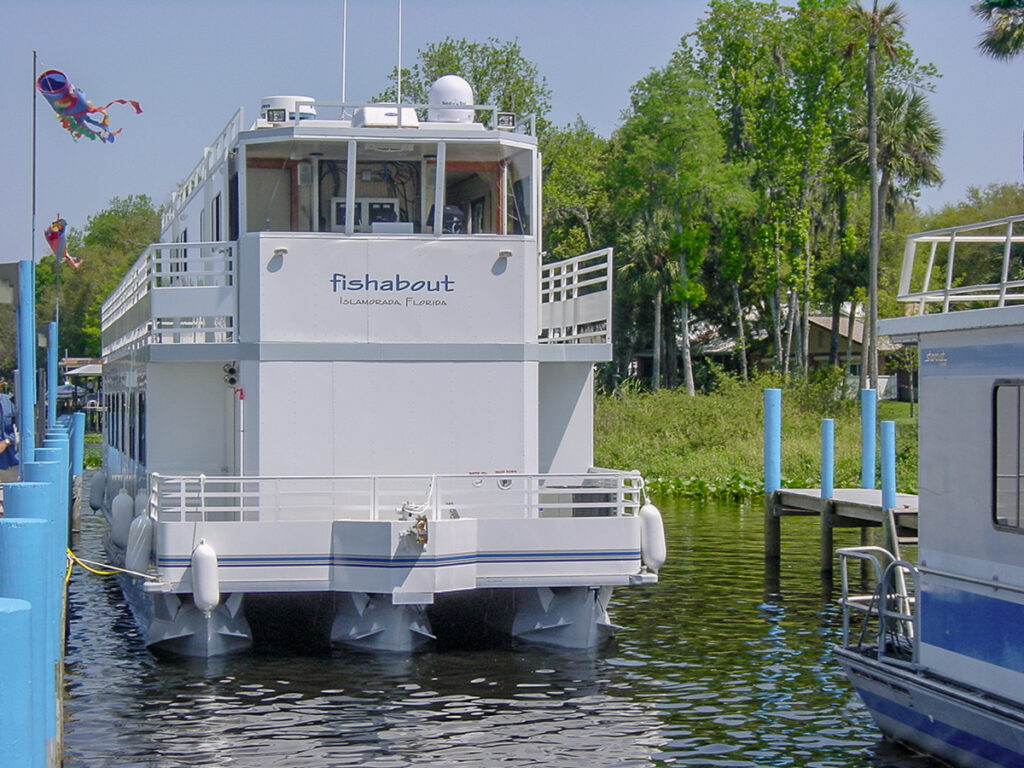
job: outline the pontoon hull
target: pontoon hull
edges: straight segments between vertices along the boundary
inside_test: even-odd
[[[885,735],[912,748],[966,768],[1018,768],[1024,764],[1024,709],[1009,702],[984,696],[922,671],[909,671],[842,648],[835,648],[839,661],[879,727]]]

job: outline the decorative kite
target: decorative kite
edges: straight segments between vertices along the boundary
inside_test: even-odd
[[[75,139],[85,136],[91,140],[98,139],[104,142],[113,142],[120,129],[112,132],[109,128],[109,117],[106,110],[115,103],[132,105],[138,115],[142,110],[137,101],[117,99],[101,107],[95,107],[86,99],[84,93],[72,84],[64,73],[51,69],[41,73],[36,82],[36,88],[47,100],[53,108],[63,127],[70,132]],[[102,115],[99,120],[91,115]]]
[[[74,268],[79,268],[83,263],[71,255],[67,249],[67,236],[66,232],[67,222],[59,216],[49,225],[45,228],[44,235],[46,240],[55,256],[62,259]]]

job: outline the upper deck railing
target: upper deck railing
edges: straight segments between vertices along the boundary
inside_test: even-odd
[[[162,229],[166,229],[175,213],[180,211],[193,192],[200,188],[217,166],[222,163],[244,125],[244,110],[239,108],[212,144],[204,150],[203,157],[185,180],[171,196],[170,202],[163,214]]]
[[[542,265],[540,276],[540,302],[541,316],[539,336],[541,343],[611,343],[613,251],[609,248],[552,263]]]
[[[1024,300],[1024,214],[989,221],[930,231],[907,236],[899,288],[899,301],[916,304],[918,314],[934,311],[948,312],[955,309],[995,306],[1000,307]]]
[[[119,349],[150,344],[185,344],[228,343],[236,340],[237,303],[235,266],[236,244],[229,241],[180,244],[153,244],[145,250],[101,307],[101,331],[104,339],[103,354],[108,356]]]

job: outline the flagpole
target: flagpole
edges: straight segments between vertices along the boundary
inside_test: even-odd
[[[31,177],[32,188],[31,213],[31,259],[34,272],[36,236],[36,136],[37,132],[36,125],[37,115],[36,111],[37,101],[35,90],[38,75],[37,60],[37,52],[33,49],[32,107],[32,119],[31,162],[32,166]]]

